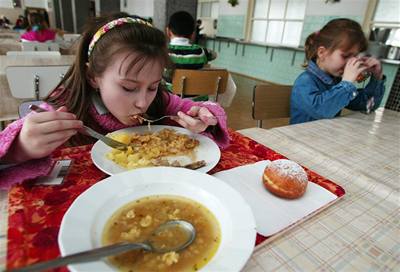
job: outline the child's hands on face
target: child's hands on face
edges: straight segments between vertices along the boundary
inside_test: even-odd
[[[367,67],[367,70],[371,72],[374,76],[376,79],[381,80],[383,75],[382,72],[382,68],[381,64],[379,60],[373,57],[363,57],[362,60],[363,60],[363,64]]]
[[[342,80],[353,82],[355,82],[359,74],[360,74],[368,69],[368,68],[364,63],[363,59],[354,57],[348,60],[345,66],[342,78]]]
[[[182,112],[177,113],[178,117],[172,118],[173,120],[177,122],[183,127],[195,133],[200,133],[206,130],[208,126],[213,126],[218,123],[217,119],[207,108],[198,106],[193,106],[186,114]]]
[[[24,123],[18,138],[18,152],[22,152],[21,157],[28,159],[33,159],[45,157],[65,142],[72,136],[77,133],[78,129],[82,128],[83,124],[82,121],[76,119],[74,114],[67,112],[67,108],[63,106],[56,111],[48,112],[35,113],[27,116]]]

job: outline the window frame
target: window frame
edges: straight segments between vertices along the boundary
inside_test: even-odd
[[[305,1],[305,8],[304,13],[302,19],[290,19],[286,18],[287,14],[289,0],[285,0],[284,7],[284,18],[278,19],[272,19],[268,18],[271,5],[271,0],[268,1],[268,5],[267,16],[266,18],[260,18],[254,17],[255,2],[258,0],[249,0],[248,17],[246,31],[246,41],[252,43],[265,45],[269,45],[289,47],[293,47],[297,48],[301,46],[300,41],[301,43],[301,35],[300,37],[299,44],[295,45],[291,45],[283,43],[284,36],[287,22],[298,22],[302,23],[301,32],[303,31],[306,12],[308,4],[308,1]],[[279,43],[273,43],[267,42],[267,37],[269,22],[273,22],[271,21],[276,21],[283,22],[283,29],[281,37]],[[253,41],[251,38],[252,34],[254,21],[267,21],[267,26],[265,30],[265,38],[264,42],[257,41]]]
[[[377,13],[380,2],[379,0],[373,0],[375,1],[371,1],[369,7],[367,7],[372,9],[371,17],[370,15],[369,22],[369,28],[370,32],[374,27],[395,28],[400,28],[400,20],[398,21],[383,21],[375,20],[376,13]]]
[[[218,3],[218,5],[220,1],[218,0],[198,0],[197,7],[197,19],[201,19],[202,20],[204,19],[209,20],[218,19],[218,16],[215,18],[211,16],[212,14],[212,4],[214,3]],[[201,14],[201,7],[202,3],[210,3],[211,5],[210,15],[209,17],[199,16],[203,14]]]

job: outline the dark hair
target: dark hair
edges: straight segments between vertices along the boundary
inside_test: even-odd
[[[97,124],[92,119],[88,113],[90,102],[91,92],[97,91],[89,84],[88,77],[101,76],[111,62],[111,60],[117,53],[126,51],[138,53],[136,57],[129,65],[128,70],[136,64],[141,65],[139,68],[143,67],[148,60],[156,60],[161,62],[165,66],[169,66],[169,59],[166,40],[164,33],[153,27],[144,24],[136,23],[127,23],[117,26],[103,34],[94,47],[88,58],[88,46],[97,30],[109,22],[118,18],[127,17],[126,13],[119,13],[111,15],[93,18],[85,26],[78,48],[74,62],[64,77],[55,89],[49,95],[45,100],[56,108],[65,106],[81,120],[85,123],[96,128]],[[165,87],[160,84],[155,98],[149,108],[147,112],[150,116],[161,116],[165,108]]]
[[[316,62],[317,56],[317,51],[320,46],[323,46],[331,52],[339,48],[345,51],[350,49],[357,45],[360,52],[367,50],[367,41],[361,27],[357,22],[350,19],[342,18],[329,21],[322,29],[309,35],[306,40],[305,45],[305,54],[307,63],[303,66],[307,66],[308,61],[312,60]]]
[[[39,31],[47,28],[47,23],[43,15],[39,13],[33,13],[29,15],[30,17],[30,26],[29,30],[32,29],[33,26],[37,26]]]
[[[193,34],[195,27],[195,21],[191,14],[185,11],[179,11],[177,12],[176,12],[171,16],[169,20],[168,27],[174,35],[181,36],[188,38]]]

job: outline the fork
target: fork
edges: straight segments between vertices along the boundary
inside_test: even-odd
[[[153,123],[161,120],[166,118],[177,117],[179,116],[175,115],[165,115],[160,117],[156,119],[148,119],[151,117],[147,115],[143,115],[145,116],[141,116],[142,120],[143,120],[149,123]],[[196,116],[197,117],[192,117],[192,118],[200,120],[200,118]],[[214,115],[214,117],[217,117],[222,116],[224,115]]]
[[[87,135],[97,139],[103,142],[107,145],[113,148],[120,150],[125,150],[127,149],[129,145],[124,144],[109,137],[105,136],[86,126],[82,126],[84,127],[78,131],[85,135]],[[41,112],[48,112],[48,110],[46,110],[36,105],[33,104],[29,106],[29,109],[38,113]]]

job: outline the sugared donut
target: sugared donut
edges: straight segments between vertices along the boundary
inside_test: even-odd
[[[303,168],[298,164],[290,160],[284,159],[280,159],[271,162],[265,169],[263,175],[263,183],[266,188],[272,193],[283,198],[293,199],[301,197],[305,193],[308,182],[307,174]]]

